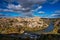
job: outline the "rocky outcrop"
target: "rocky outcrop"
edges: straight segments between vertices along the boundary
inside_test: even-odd
[[[39,17],[27,18],[23,18],[17,17],[19,18],[0,18],[0,33],[3,34],[18,33],[19,33],[19,34],[24,32],[25,31],[35,31],[42,30],[48,27],[48,24],[43,21],[44,20]]]
[[[56,26],[60,27],[60,20],[58,20],[55,22],[55,26]]]

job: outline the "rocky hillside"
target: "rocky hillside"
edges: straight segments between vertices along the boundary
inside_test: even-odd
[[[48,24],[47,23],[43,21],[44,20],[39,17],[27,18],[22,18],[18,17],[16,18],[0,18],[0,34],[5,34],[16,33],[20,33],[18,34],[23,33],[25,32],[23,31],[35,31],[42,30],[48,27]]]

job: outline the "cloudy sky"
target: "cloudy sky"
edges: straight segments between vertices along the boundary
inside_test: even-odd
[[[24,17],[31,17],[38,16],[44,18],[60,18],[60,0],[0,0],[0,17],[3,17],[1,16],[6,17],[4,16],[9,17],[7,16],[13,17],[17,16]]]

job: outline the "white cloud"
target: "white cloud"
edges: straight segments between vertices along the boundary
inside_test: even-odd
[[[25,8],[23,7],[19,4],[20,5],[8,4],[7,8],[11,10],[16,11],[26,12],[30,11],[30,8]]]
[[[31,3],[29,2],[38,3],[46,2],[48,0],[3,0],[9,3],[11,3],[15,1],[16,2],[20,3],[24,3],[28,2]]]
[[[35,12],[42,8],[42,6],[37,6],[39,7],[34,10],[30,10],[33,12],[35,11]]]
[[[36,9],[34,10],[36,11],[42,8],[42,6],[40,6]]]
[[[52,13],[54,14],[51,14],[51,17],[58,18],[60,18],[60,10],[57,10]]]
[[[5,9],[0,9],[0,12],[13,12],[13,10]]]
[[[50,16],[55,16],[59,14],[53,14]]]
[[[17,0],[18,3],[23,3],[21,4],[27,3],[31,3],[29,4],[34,3],[32,4],[39,3],[43,3],[47,1],[48,0]]]
[[[42,6],[37,6],[39,7],[34,10],[30,10],[33,12],[35,11],[35,12],[42,8]]]
[[[21,12],[27,10],[30,8],[22,8],[22,6],[18,5],[9,4],[7,7],[9,9],[0,9],[0,12],[16,12],[21,14],[22,16],[23,17],[28,16],[29,17],[33,17],[33,15],[32,11],[26,12]]]
[[[60,10],[57,10],[53,13],[59,13],[60,15]]]
[[[32,6],[36,4],[41,5],[41,4],[46,2],[48,0],[6,0],[4,1],[8,2],[8,8],[11,9],[23,11],[31,11],[32,10]],[[16,2],[17,3],[21,5],[13,5],[12,2]],[[40,6],[35,10],[37,10],[42,7]]]
[[[28,0],[29,2],[38,3],[44,3],[48,0]]]
[[[14,9],[19,10],[23,7],[20,5],[8,4],[7,8],[10,9]]]
[[[53,14],[49,17],[56,18],[60,18],[60,14]]]
[[[53,1],[48,3],[53,4],[54,4],[58,2],[60,0],[50,0]]]
[[[26,16],[30,16],[28,15],[33,16],[32,14],[34,13],[32,11],[36,11],[36,12],[43,7],[40,5],[46,2],[46,0],[3,0],[8,3],[8,4],[7,8],[9,9],[1,9],[0,11],[5,11],[14,12],[18,12],[18,13],[22,12],[20,13]],[[37,8],[34,10],[32,8],[33,4],[34,5],[37,4],[39,5],[38,8]],[[11,4],[14,2],[18,3],[18,5]],[[40,13],[41,13],[41,12],[40,11]]]
[[[42,11],[37,12],[40,14],[44,14],[46,12]]]
[[[8,9],[13,10],[15,13],[15,11],[19,13],[21,12],[22,15],[25,16],[29,16],[33,17],[34,16],[32,11],[37,11],[43,7],[41,6],[40,6],[34,10],[32,10],[28,12],[22,12],[23,11],[29,10],[31,8],[24,8],[20,5],[16,5],[10,4],[6,7],[8,7]],[[41,13],[45,13],[42,11],[38,12]]]

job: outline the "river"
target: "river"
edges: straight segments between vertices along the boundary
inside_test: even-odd
[[[44,30],[42,31],[46,32],[49,32],[53,30],[54,28],[54,23],[51,21],[49,26]]]

